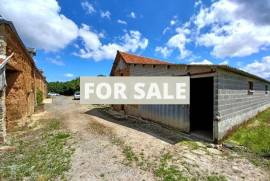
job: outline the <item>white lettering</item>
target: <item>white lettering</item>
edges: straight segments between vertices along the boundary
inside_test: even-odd
[[[135,93],[134,98],[137,99],[143,99],[145,96],[145,90],[144,92],[143,88],[145,85],[145,83],[136,83],[134,87]]]
[[[186,94],[185,96],[186,90],[186,84],[184,83],[176,83],[176,99],[186,99]]]
[[[151,83],[148,90],[147,94],[146,99],[152,99],[152,97],[156,97],[156,99],[162,99],[161,93],[160,92],[159,87],[157,83]]]
[[[168,83],[164,83],[163,86],[163,99],[174,99],[174,95],[170,94],[172,95],[169,95],[169,87]]]
[[[94,92],[94,88],[93,90],[94,84],[95,83],[85,83],[85,99],[89,99],[90,98],[90,94],[93,94]]]
[[[112,94],[112,90],[110,84],[108,83],[102,82],[104,83],[99,83],[96,88],[96,93],[97,97],[98,97],[103,100],[105,99],[109,99],[110,98]],[[102,90],[103,89],[105,89],[105,93],[103,95]]]
[[[125,93],[126,89],[126,85],[123,83],[115,83],[114,86],[114,99],[127,99],[127,97]]]

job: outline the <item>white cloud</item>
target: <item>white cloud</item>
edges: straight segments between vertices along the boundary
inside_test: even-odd
[[[174,15],[170,21],[170,25],[172,26],[176,25],[176,24],[178,21],[178,16],[175,15],[175,17]]]
[[[220,62],[219,65],[228,65],[229,63],[229,61],[227,60]]]
[[[220,0],[215,2],[208,8],[201,8],[198,14],[194,17],[194,21],[197,28],[198,34],[197,43],[202,46],[211,47],[213,48],[212,53],[215,56],[220,58],[227,57],[242,57],[250,55],[258,52],[264,49],[270,45],[270,11],[266,11],[270,9],[270,4],[269,0],[262,0],[257,4],[253,1],[234,0]],[[204,28],[208,31],[201,33],[200,29]],[[255,10],[252,5],[252,4],[257,7],[258,11],[254,12]],[[253,11],[249,14],[247,14],[247,10],[248,12]],[[269,7],[265,9],[263,6]],[[260,3],[262,1],[265,3]]]
[[[117,22],[117,23],[122,24],[128,25],[127,24],[127,22],[123,20],[118,19]]]
[[[165,46],[163,47],[158,46],[155,50],[160,53],[166,58],[167,57],[163,55],[170,55],[170,54],[174,49],[178,49],[178,50],[180,54],[179,58],[182,59],[183,59],[191,55],[192,53],[190,50],[186,49],[186,44],[190,42],[192,40],[187,37],[190,33],[190,30],[185,28],[177,28],[176,31],[177,33],[170,38],[167,42]]]
[[[13,21],[14,24],[19,34],[27,46],[33,47],[44,50],[49,51],[55,51],[64,48],[77,37],[78,29],[77,25],[71,20],[62,14],[60,13],[61,9],[59,5],[56,0],[28,0],[27,2],[19,0],[0,0],[0,10],[1,14],[5,19]]]
[[[251,63],[246,65],[243,69],[244,70],[251,73],[267,79],[270,79],[270,56],[265,56],[267,57],[263,57],[262,60],[255,60],[255,61]]]
[[[190,42],[191,40],[186,36],[190,34],[190,31],[187,29],[178,28],[176,29],[177,33],[169,39],[167,43],[167,46],[171,48],[177,48],[179,51],[180,55],[180,59],[186,58],[187,56],[191,55],[191,51],[186,49],[186,44]]]
[[[197,62],[194,61],[189,64],[196,65],[210,65],[214,64],[210,61],[206,59],[205,59],[201,61],[195,61]]]
[[[133,18],[134,20],[136,18],[136,14],[133,12],[132,11],[129,15],[129,17]]]
[[[111,19],[111,13],[108,11],[103,12],[105,11],[101,11],[100,14],[101,17],[104,18]]]
[[[82,9],[83,8],[86,12],[86,14],[91,14],[95,12],[96,12],[96,11],[93,6],[92,4],[87,1],[85,1],[81,2]]]
[[[200,0],[196,0],[194,6],[197,7],[202,5],[202,1]]]
[[[89,26],[85,24],[82,24],[82,26],[79,31],[79,37],[81,37],[84,43],[85,48],[86,47],[89,47],[94,50],[97,50],[101,45],[101,44],[98,34],[92,31],[91,31]]]
[[[176,24],[176,20],[171,20],[170,23],[171,27],[172,26]]]
[[[245,57],[259,52],[263,50],[267,50],[270,46],[270,0],[264,0],[257,1],[251,0],[222,0],[212,1],[212,4],[208,7],[202,4],[201,0],[195,1],[195,8],[199,9],[190,19],[180,27],[180,29],[189,31],[188,33],[178,32],[172,36],[170,38],[165,46],[169,48],[179,48],[180,58],[185,58],[191,55],[191,52],[186,47],[187,43],[194,43],[195,46],[203,46],[211,49],[211,54],[217,58],[236,57]],[[171,19],[170,26],[177,24],[177,17]],[[164,35],[170,28],[168,25],[162,32]]]
[[[49,58],[48,60],[53,64],[57,65],[58,66],[64,66],[65,64],[63,61],[57,58]]]
[[[79,35],[82,40],[84,47],[79,50],[80,51],[74,54],[82,58],[91,59],[98,61],[105,59],[113,59],[115,56],[117,50],[133,52],[135,52],[140,49],[145,49],[148,45],[148,39],[144,38],[140,32],[131,30],[132,31],[127,32],[121,37],[118,40],[119,42],[103,44],[100,39],[100,38],[97,33],[93,32],[90,28],[90,27],[84,24],[83,24],[81,29]]]
[[[65,73],[64,76],[70,78],[74,77],[74,74],[70,73]]]
[[[164,30],[162,32],[163,35],[167,33],[170,29],[170,27],[168,27],[164,28]]]
[[[157,47],[156,46],[155,51],[159,53],[165,58],[166,58],[171,55],[172,51],[172,50],[167,47]]]

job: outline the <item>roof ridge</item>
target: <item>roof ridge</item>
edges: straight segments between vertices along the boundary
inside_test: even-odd
[[[123,52],[118,50],[117,53],[123,58],[126,63],[131,64],[172,64],[170,63],[169,62],[157,59],[143,56],[139,55],[131,54],[133,53]]]

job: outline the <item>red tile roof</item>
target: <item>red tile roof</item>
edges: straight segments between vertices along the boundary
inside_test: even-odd
[[[119,52],[121,51],[118,52],[125,62],[129,64],[170,64],[170,63],[163,61],[158,60],[150,58],[148,58],[140,56],[127,53],[123,52]]]

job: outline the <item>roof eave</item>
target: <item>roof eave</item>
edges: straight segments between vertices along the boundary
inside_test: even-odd
[[[30,60],[34,67],[43,79],[44,80],[46,81],[45,77],[41,73],[38,69],[32,57],[29,53],[27,48],[25,46],[23,42],[17,32],[15,27],[14,26],[12,22],[4,19],[0,19],[0,24],[5,24],[9,26],[14,33],[16,37],[19,41],[20,44],[23,48],[26,54]]]

